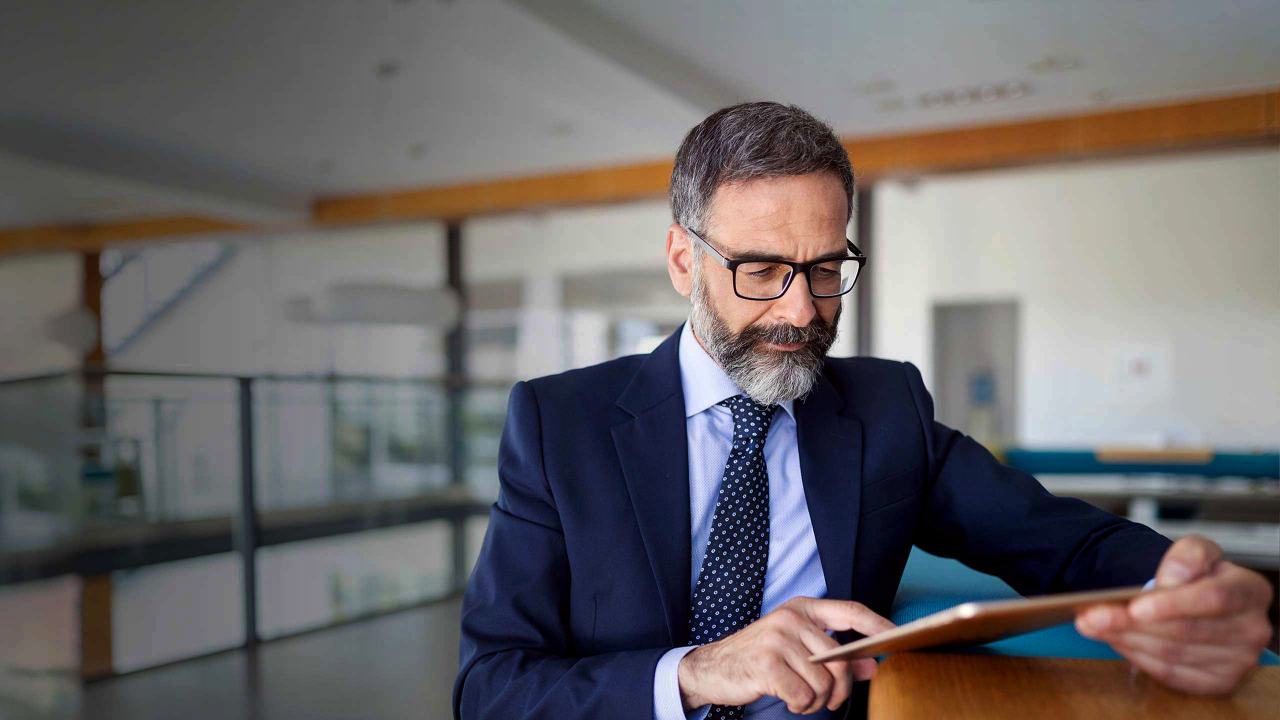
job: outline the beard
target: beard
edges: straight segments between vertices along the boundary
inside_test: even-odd
[[[830,324],[817,315],[807,327],[796,327],[786,323],[769,325],[751,325],[735,334],[714,308],[699,273],[695,272],[692,300],[691,326],[710,356],[719,363],[731,380],[755,402],[767,406],[805,398],[812,389],[821,370],[824,358],[836,338],[840,308]],[[792,351],[776,350],[759,346],[764,343],[803,344],[802,348]]]

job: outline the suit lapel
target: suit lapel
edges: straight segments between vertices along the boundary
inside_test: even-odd
[[[647,358],[632,382],[619,398],[618,405],[634,417],[612,429],[612,435],[650,565],[656,580],[673,645],[683,644],[688,636],[691,554],[687,435],[678,361],[678,330]]]
[[[852,575],[859,514],[862,458],[862,428],[859,420],[840,414],[843,404],[840,395],[825,376],[820,376],[809,398],[795,404],[800,465],[807,505],[828,590],[828,598],[850,599],[852,595]]]

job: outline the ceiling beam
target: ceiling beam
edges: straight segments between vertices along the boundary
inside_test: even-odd
[[[1280,142],[1280,90],[1263,93],[1032,120],[967,128],[847,139],[843,142],[861,179],[871,180],[893,175],[959,171],[1090,158]]]
[[[49,251],[97,251],[109,245],[127,242],[156,241],[175,238],[198,239],[201,235],[235,233],[250,230],[250,225],[196,216],[176,216],[170,217],[112,222],[56,225],[13,228],[0,228],[0,255]]]
[[[514,5],[541,21],[572,42],[617,65],[686,103],[689,107],[703,114],[749,99],[753,95],[712,76],[681,54],[653,43],[623,24],[607,16],[581,0],[508,0]]]
[[[1280,142],[1280,90],[1265,93],[964,128],[847,139],[843,141],[862,184],[893,175],[951,172],[1091,158],[1274,143]],[[313,208],[312,220],[321,225],[459,218],[544,207],[606,203],[660,197],[666,193],[672,160],[482,182],[318,199]]]
[[[189,212],[250,222],[295,222],[305,219],[309,199],[305,193],[282,184],[192,153],[185,148],[159,147],[122,133],[107,132],[98,128],[61,123],[38,115],[19,113],[0,113],[0,153],[54,167],[87,174],[173,200]]]
[[[326,225],[409,219],[459,219],[473,216],[557,206],[608,203],[648,198],[665,193],[673,165],[671,160],[651,162],[418,189],[319,199],[313,206],[313,222]]]
[[[1280,143],[1280,91],[947,130],[844,139],[861,183],[865,185],[886,177],[964,171],[1081,159],[1275,144]],[[310,228],[321,228],[372,223],[452,220],[483,215],[543,208],[622,202],[664,196],[673,161],[658,161],[406,190],[321,198],[312,205]],[[169,239],[200,234],[246,232],[263,227],[194,216],[185,216],[123,222],[0,229],[0,253],[97,249],[116,242]]]

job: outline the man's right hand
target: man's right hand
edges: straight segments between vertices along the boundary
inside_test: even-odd
[[[857,602],[796,597],[736,633],[692,650],[683,657],[678,667],[678,681],[685,711],[708,704],[735,706],[748,704],[764,696],[780,697],[792,713],[813,713],[824,707],[834,711],[848,698],[853,680],[868,680],[874,674],[876,665],[874,659],[840,660],[819,664],[809,662],[809,656],[838,646],[837,642],[825,632],[829,630],[854,630],[868,636],[894,628],[893,623]]]

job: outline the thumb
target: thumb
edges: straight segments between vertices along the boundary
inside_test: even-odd
[[[1156,583],[1157,587],[1172,587],[1184,584],[1208,574],[1222,557],[1222,550],[1216,543],[1202,536],[1190,535],[1175,542],[1165,554],[1157,570]]]
[[[802,606],[810,621],[826,630],[853,630],[868,636],[896,628],[894,623],[874,612],[862,604],[854,601],[823,599],[812,599]]]

